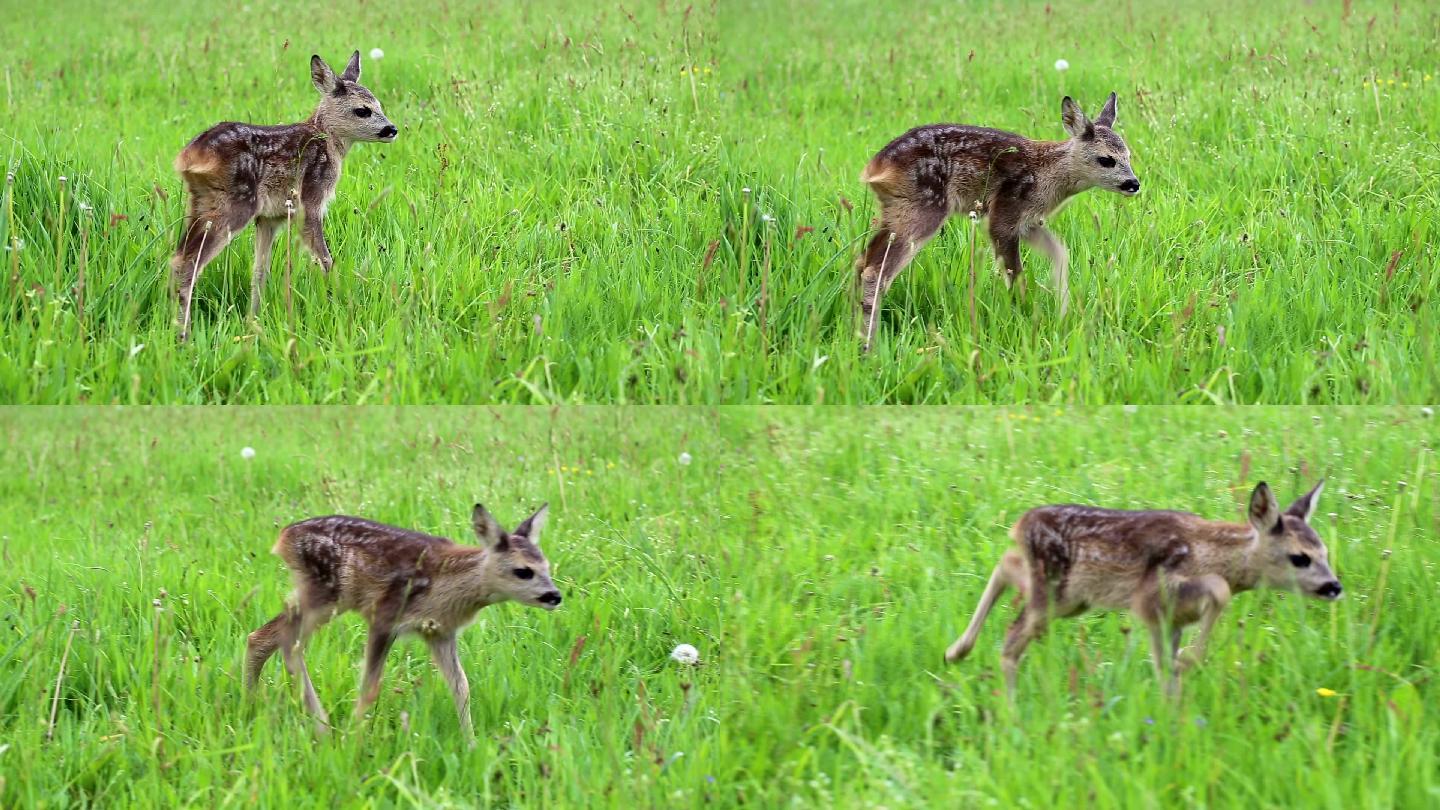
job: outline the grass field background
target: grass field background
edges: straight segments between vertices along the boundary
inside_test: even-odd
[[[411,1],[303,6],[260,0],[235,8],[143,0],[122,5],[65,0],[2,16],[0,153],[10,174],[0,226],[7,305],[0,314],[0,398],[8,402],[188,403],[729,402],[1416,403],[1440,399],[1435,230],[1440,204],[1439,9],[1428,3],[1172,3],[826,2],[426,4]],[[1089,191],[1053,220],[1072,252],[1072,313],[1059,320],[1044,258],[1027,254],[1030,296],[1012,299],[965,221],[945,229],[890,292],[875,353],[861,357],[851,318],[851,263],[876,208],[856,176],[871,154],[913,124],[961,120],[1058,139],[1060,96],[1073,93],[1092,112],[1112,89],[1145,193],[1135,200]],[[200,280],[194,344],[176,346],[165,268],[183,206],[171,159],[192,135],[221,120],[300,121],[314,106],[306,59],[315,51],[338,65],[352,49],[379,49],[362,76],[403,131],[395,145],[360,145],[350,156],[327,226],[338,264],[330,277],[281,242],[259,324],[246,323],[252,238],[244,234]],[[973,252],[978,277],[973,324],[966,291]]]
[[[766,807],[1073,806],[1424,807],[1440,801],[1440,726],[1436,721],[1440,491],[1435,422],[1414,409],[1044,409],[176,409],[0,411],[0,536],[6,575],[0,587],[0,806],[269,806]],[[998,650],[1012,607],[997,607],[971,660],[946,669],[940,655],[968,619],[1013,520],[1028,506],[1057,501],[1171,507],[1236,519],[1253,483],[1266,478],[1287,501],[1323,474],[1328,481],[1316,520],[1348,593],[1334,605],[1261,591],[1237,596],[1178,705],[1162,699],[1134,622],[1114,615],[1062,622],[1026,656],[1013,711],[999,695]],[[460,638],[480,743],[466,751],[444,686],[414,641],[398,644],[373,718],[316,741],[283,668],[271,662],[255,703],[244,702],[238,677],[245,634],[275,613],[288,588],[281,564],[267,553],[280,526],[308,515],[348,512],[467,540],[469,504],[480,498],[508,523],[547,499],[553,512],[544,543],[567,600],[554,614],[512,605],[492,607]],[[306,654],[320,694],[334,717],[346,718],[355,697],[364,626],[352,615],[324,628]],[[693,670],[667,659],[676,643],[695,644],[703,661]]]

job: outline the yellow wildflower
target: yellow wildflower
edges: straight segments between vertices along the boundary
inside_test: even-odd
[[[1326,698],[1335,697],[1338,693],[1328,688],[1321,687],[1316,689],[1316,694],[1321,697]]]

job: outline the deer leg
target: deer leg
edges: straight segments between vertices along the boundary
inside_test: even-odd
[[[354,719],[362,719],[365,712],[378,698],[385,660],[396,638],[392,629],[388,627],[378,627],[372,625],[367,640],[360,694],[354,709]]]
[[[247,639],[244,683],[247,690],[253,690],[258,684],[259,677],[264,665],[272,655],[280,649],[289,630],[290,617],[288,611],[282,613],[250,634]]]
[[[1192,645],[1182,650],[1176,649],[1176,677],[1201,662],[1205,655],[1210,634],[1217,619],[1230,600],[1231,591],[1227,582],[1217,575],[1209,574],[1182,582],[1177,589],[1177,612],[1189,616],[1197,617],[1200,625]]]
[[[1030,643],[1045,631],[1048,623],[1049,597],[1043,571],[1036,570],[1032,567],[1026,602],[1021,614],[1009,628],[1002,652],[1002,669],[1004,673],[1008,698],[1013,703],[1015,694],[1019,660]]]
[[[880,227],[857,262],[857,280],[861,296],[860,312],[864,322],[864,350],[869,351],[876,329],[880,300],[898,275],[942,225],[948,213],[943,207],[906,205],[892,202],[882,213]]]
[[[463,733],[466,739],[473,744],[474,739],[472,723],[468,705],[469,689],[468,681],[459,659],[456,639],[453,634],[448,636],[430,640],[429,645],[433,661],[449,687]]]
[[[1004,554],[994,570],[974,615],[964,633],[945,653],[945,660],[951,664],[964,658],[973,648],[986,617],[1006,588],[1012,586],[1019,587],[1023,592],[1026,581],[1026,572],[1023,558],[1018,551],[1012,550]]]
[[[280,651],[286,667],[292,676],[301,682],[304,707],[316,718],[319,731],[324,732],[329,726],[329,718],[319,700],[303,656],[303,650],[309,637],[327,618],[321,610],[298,609],[293,608],[288,611],[289,619],[282,634]]]
[[[193,291],[201,272],[254,216],[258,207],[253,195],[248,197],[237,195],[221,203],[195,204],[195,213],[189,219],[179,247],[170,261],[179,297],[179,338],[182,342],[188,339]]]
[[[333,266],[333,257],[328,247],[323,230],[323,215],[318,210],[307,205],[302,228],[302,232],[305,243],[327,274]]]
[[[249,315],[252,319],[258,315],[270,265],[274,240],[282,220],[275,218],[263,217],[256,220],[255,253],[252,280],[251,301]]]
[[[1046,254],[1051,263],[1052,283],[1055,289],[1055,293],[1060,303],[1060,317],[1063,318],[1068,310],[1068,250],[1062,241],[1043,226],[1034,226],[1023,237],[1028,244]]]

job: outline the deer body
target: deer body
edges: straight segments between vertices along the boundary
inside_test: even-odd
[[[997,259],[1004,267],[1007,286],[1021,276],[1019,247],[1021,240],[1049,256],[1062,317],[1068,307],[1068,253],[1063,243],[1044,226],[1047,218],[1075,194],[1098,185],[1125,194],[1139,193],[1139,183],[1130,168],[1128,148],[1113,130],[1116,100],[1113,92],[1099,116],[1092,122],[1068,96],[1062,103],[1062,120],[1073,137],[1063,142],[1036,141],[1011,132],[981,127],[945,124],[916,127],[892,141],[867,164],[861,178],[874,192],[880,205],[879,227],[856,263],[867,351],[873,339],[880,299],[897,276],[953,213],[968,211],[985,218]]]
[[[1122,511],[1075,505],[1046,506],[1027,511],[1011,530],[1017,548],[1006,553],[994,571],[968,628],[944,655],[950,663],[964,658],[972,649],[988,612],[1008,586],[1019,590],[1024,605],[1006,637],[1002,659],[1008,690],[1013,694],[1019,659],[1030,642],[1043,633],[1051,617],[1072,617],[1091,609],[1134,611],[1149,630],[1153,663],[1158,677],[1166,667],[1165,629],[1170,629],[1171,688],[1178,686],[1180,673],[1201,660],[1214,623],[1233,594],[1259,587],[1284,588],[1327,600],[1339,598],[1343,588],[1329,566],[1326,547],[1308,524],[1321,488],[1320,484],[1281,513],[1268,486],[1261,482],[1252,494],[1247,525],[1213,521],[1189,513],[1170,511]],[[1201,624],[1193,647],[1182,652],[1180,641],[1185,627]]]
[[[392,142],[398,133],[370,91],[358,83],[360,67],[358,50],[339,77],[317,56],[312,56],[312,80],[323,97],[314,114],[305,122],[290,125],[264,126],[225,121],[195,137],[176,158],[175,168],[184,180],[189,197],[183,236],[170,262],[180,302],[180,338],[188,337],[193,290],[201,271],[252,219],[257,226],[250,315],[258,311],[276,232],[293,217],[301,217],[303,241],[327,273],[334,262],[323,233],[323,218],[338,184],[343,160],[351,146],[358,141]]]
[[[283,528],[274,549],[291,571],[295,589],[287,609],[248,637],[245,684],[253,689],[265,662],[278,650],[289,672],[301,682],[304,705],[324,728],[329,722],[304,665],[303,647],[314,630],[342,612],[357,611],[369,625],[361,692],[354,714],[359,718],[378,696],[384,660],[397,637],[410,633],[422,637],[452,692],[463,730],[469,735],[468,683],[459,662],[455,637],[484,607],[511,599],[553,610],[562,600],[549,575],[549,565],[537,543],[548,511],[543,507],[513,531],[508,533],[478,504],[472,519],[483,546],[463,546],[446,539],[349,516],[318,517]]]

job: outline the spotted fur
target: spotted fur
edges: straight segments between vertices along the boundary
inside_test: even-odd
[[[273,550],[291,570],[294,592],[285,611],[248,636],[245,683],[253,688],[266,661],[278,650],[288,670],[301,680],[305,705],[324,728],[330,722],[311,684],[303,659],[303,646],[314,630],[340,613],[355,611],[370,625],[361,693],[354,712],[358,718],[377,697],[384,660],[396,637],[410,633],[424,638],[451,691],[465,732],[469,735],[468,684],[458,659],[456,636],[486,606],[512,600],[550,610],[563,601],[550,576],[548,562],[538,543],[548,512],[545,506],[509,533],[478,503],[471,519],[482,546],[459,545],[447,539],[354,517],[334,516],[311,518],[283,528]]]
[[[197,136],[177,156],[174,167],[184,180],[188,194],[187,214],[181,239],[170,265],[179,300],[180,340],[188,338],[193,290],[201,271],[252,219],[257,225],[250,314],[258,312],[275,236],[290,216],[301,217],[303,240],[327,273],[334,263],[323,233],[323,218],[338,185],[343,160],[354,143],[364,141],[392,142],[399,131],[385,115],[373,94],[359,83],[360,61],[356,50],[343,73],[337,76],[319,56],[312,56],[312,81],[322,97],[310,119],[298,124],[264,126],[233,122],[220,123]]]
[[[1112,93],[1098,116],[1091,121],[1068,96],[1062,101],[1062,122],[1072,137],[1062,142],[1037,141],[1009,132],[985,127],[945,124],[916,127],[890,142],[866,166],[860,177],[876,195],[881,210],[876,231],[856,264],[866,351],[871,346],[881,297],[901,271],[951,215],[972,213],[985,218],[997,259],[1004,267],[1007,285],[1021,276],[1020,241],[1049,255],[1062,317],[1068,308],[1068,253],[1063,243],[1045,227],[1045,219],[1074,195],[1095,186],[1127,194],[1139,193],[1139,182],[1131,169],[1128,147],[1114,130],[1117,97]]]
[[[1133,611],[1150,630],[1155,671],[1161,676],[1165,665],[1164,628],[1170,628],[1171,688],[1178,687],[1179,673],[1201,659],[1214,622],[1233,594],[1261,587],[1288,589],[1326,600],[1339,598],[1343,590],[1329,563],[1326,547],[1308,522],[1322,488],[1320,483],[1282,512],[1268,486],[1262,482],[1252,491],[1246,524],[1211,521],[1190,513],[1174,511],[1122,511],[1079,505],[1044,506],[1025,512],[1011,531],[1017,548],[1006,553],[996,567],[967,630],[946,652],[947,662],[959,661],[972,650],[987,614],[1007,587],[1015,587],[1025,603],[1006,637],[1002,659],[1008,688],[1013,693],[1018,662],[1028,644],[1043,632],[1050,618],[1075,616],[1092,609]],[[1181,651],[1180,640],[1185,626],[1201,624],[1193,647]]]

